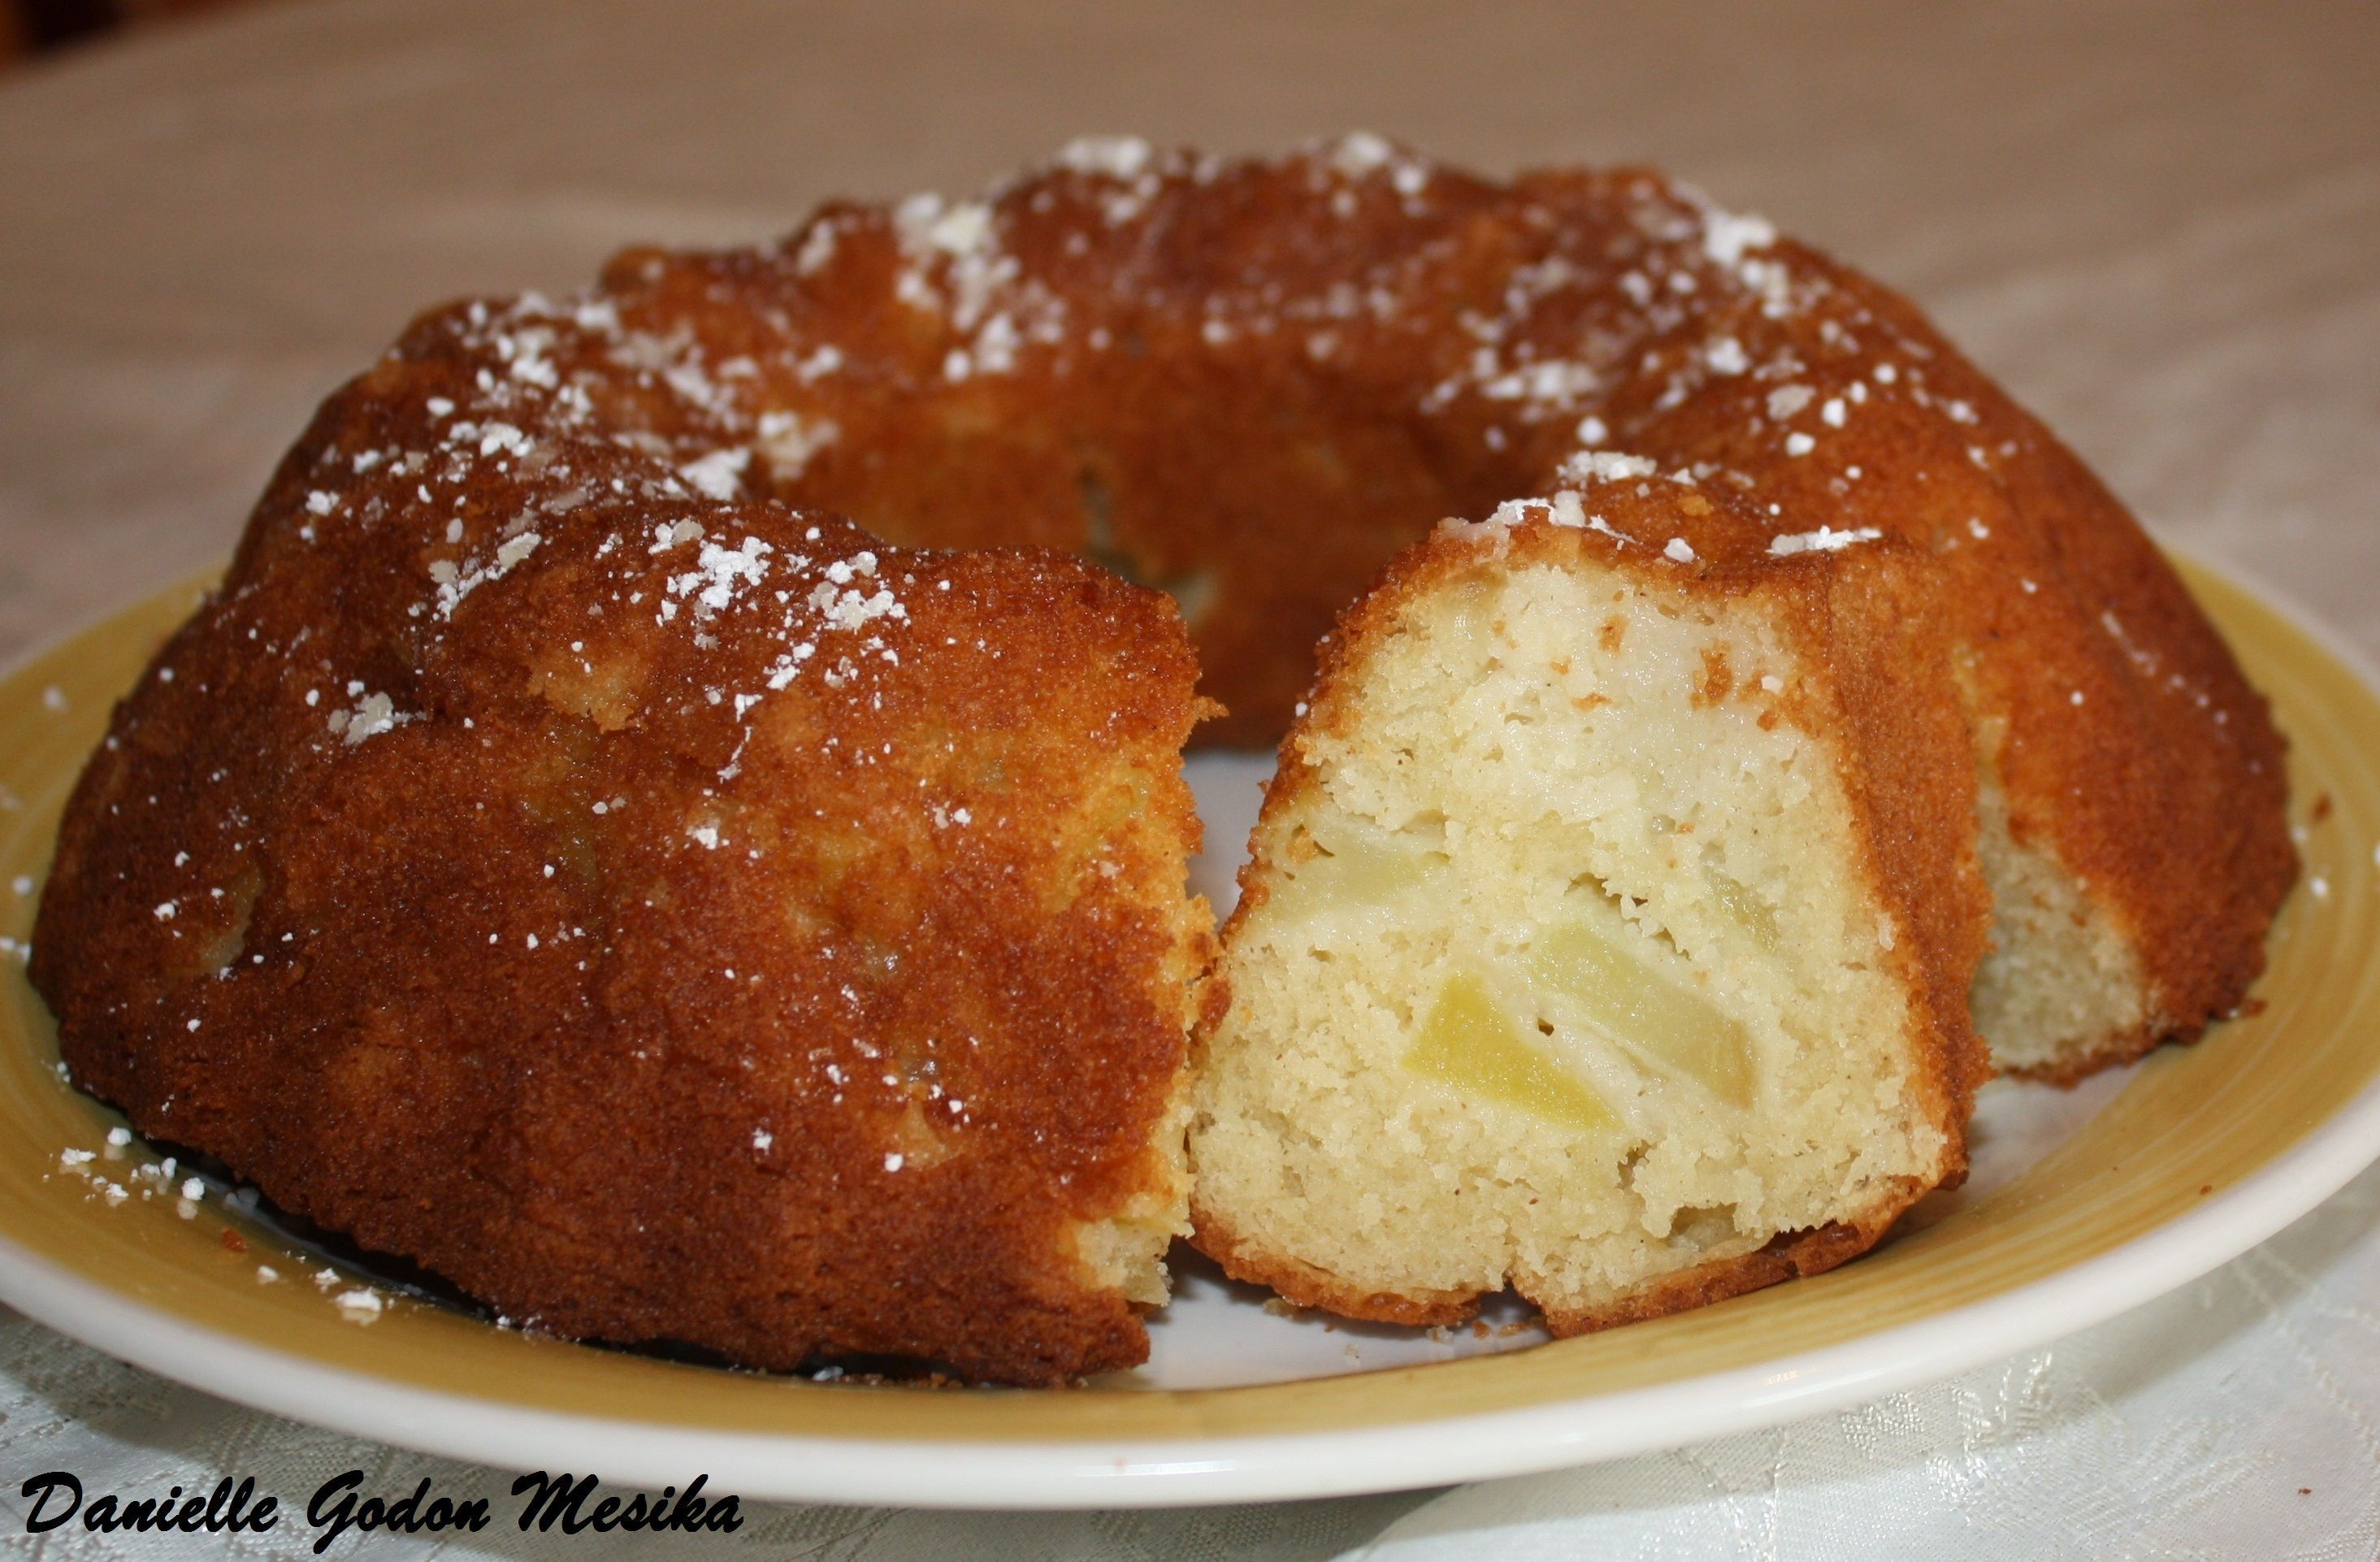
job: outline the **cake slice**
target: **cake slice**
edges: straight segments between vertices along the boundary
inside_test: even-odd
[[[1778,557],[1766,529],[1733,520],[1691,486],[1657,480],[1503,506],[1490,525],[1449,525],[1405,555],[1342,623],[1310,705],[1284,741],[1220,961],[1230,1006],[1204,1032],[1191,1135],[1196,1242],[1234,1275],[1344,1315],[1415,1324],[1453,1322],[1510,1284],[1565,1335],[1669,1312],[1828,1267],[1867,1249],[1919,1195],[1964,1176],[1964,1121],[1985,1063],[1966,1004],[1991,913],[1976,860],[1973,750],[1928,606],[1927,558],[1902,544],[1832,534]]]

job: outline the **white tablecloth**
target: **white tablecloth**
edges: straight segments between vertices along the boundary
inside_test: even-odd
[[[1646,158],[1842,252],[1911,292],[2168,535],[2291,592],[2368,653],[2380,652],[2380,535],[2372,473],[2380,441],[2380,6],[2033,1],[1977,9],[1854,0],[1756,7],[1526,0],[1506,6],[1137,0],[882,0],[865,6],[559,0],[304,0],[172,29],[0,79],[0,654],[8,654],[223,554],[267,470],[323,391],[369,360],[418,304],[463,291],[570,286],[626,240],[736,240],[777,230],[823,195],[968,188],[1080,132],[1127,130],[1236,151],[1364,125],[1481,165]],[[995,1517],[757,1507],[738,1536],[638,1544],[487,1531],[443,1556],[1213,1558],[2169,1556],[2370,1558],[2380,1551],[2380,1178],[2371,1175],[2277,1239],[2185,1291],[2044,1351],[1851,1413],[1602,1468],[1427,1495],[1179,1514]],[[445,1490],[502,1497],[504,1478],[320,1434],[179,1389],[0,1312],[0,1511],[32,1472],[72,1468],[91,1489],[154,1491],[241,1470],[289,1502],[349,1466],[398,1491],[428,1473]],[[0,1543],[46,1556],[310,1556],[302,1524],[233,1544],[62,1531],[30,1542],[0,1521]],[[339,1553],[426,1557],[432,1543],[346,1541]]]

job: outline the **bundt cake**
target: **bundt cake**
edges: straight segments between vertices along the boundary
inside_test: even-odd
[[[1956,1173],[1977,1031],[2002,1068],[2068,1080],[2226,1013],[2262,966],[2261,935],[2291,876],[2278,738],[2219,640],[2131,518],[2058,443],[1881,287],[1645,170],[1474,177],[1363,135],[1280,159],[1232,162],[1087,140],[978,201],[829,205],[781,244],[707,253],[631,250],[585,293],[444,307],[327,403],[262,497],[225,582],[121,706],[67,814],[32,963],[74,1078],[153,1135],[218,1154],[292,1211],[431,1266],[512,1315],[585,1338],[686,1340],[761,1366],[856,1354],[925,1358],[970,1376],[1050,1382],[1137,1361],[1167,1240],[1184,1227],[1193,1049],[1208,1060],[1195,1131],[1203,1241],[1239,1269],[1353,1309],[1433,1317],[1508,1274],[1578,1325],[1656,1311],[1854,1252],[1918,1190]],[[1494,1199],[1577,1212],[1579,1232],[1431,1212],[1412,1228],[1467,1232],[1427,1273],[1354,1252],[1330,1185],[1247,1210],[1364,1103],[1394,1202],[1480,1197],[1503,1171],[1399,1125],[1410,1107],[1473,1136],[1582,1137],[1574,1181],[1539,1163]],[[1179,754],[1197,722],[1201,741],[1284,748],[1221,973],[1183,866],[1196,839]],[[1330,990],[1299,899],[1362,897],[1400,879],[1416,962]],[[1415,720],[1415,697],[1460,714],[1505,698],[1546,713],[1526,740],[1441,720],[1401,763],[1367,723]],[[1706,760],[1602,750],[1720,734],[1745,767],[1709,797],[1669,794]],[[1386,1061],[1395,1068],[1311,1123],[1275,1125],[1276,1108]],[[1520,754],[1597,790],[1598,816],[1520,773]],[[1317,641],[1394,558],[1378,593],[1349,610],[1310,708]]]

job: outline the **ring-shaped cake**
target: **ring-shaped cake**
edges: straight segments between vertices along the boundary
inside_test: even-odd
[[[627,252],[589,291],[440,308],[325,404],[269,484],[223,584],[129,694],[68,808],[32,958],[73,1078],[154,1138],[213,1153],[289,1211],[434,1269],[510,1318],[579,1338],[686,1341],[754,1366],[901,1357],[981,1379],[1051,1383],[1140,1361],[1168,1242],[1189,1228],[1233,1271],[1355,1315],[1441,1322],[1512,1283],[1568,1330],[1645,1316],[1841,1261],[1963,1165],[1966,1108],[1986,1065],[2063,1081],[2200,1030],[2241,1001],[2292,873],[2279,741],[2261,700],[2138,525],[2074,458],[1888,289],[1650,172],[1554,170],[1490,181],[1361,135],[1275,160],[1228,161],[1087,140],[978,201],[829,205],[782,243],[708,253]],[[1198,835],[1180,754],[1199,739],[1283,750],[1223,949],[1183,877]]]

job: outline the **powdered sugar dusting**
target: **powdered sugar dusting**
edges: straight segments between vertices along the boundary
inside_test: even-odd
[[[1833,552],[1859,543],[1879,540],[1884,534],[1878,528],[1869,527],[1838,531],[1822,525],[1813,531],[1775,536],[1770,540],[1767,550],[1771,555],[1787,556],[1810,552]]]
[[[723,448],[710,453],[678,469],[680,477],[698,492],[710,498],[724,501],[735,498],[740,493],[742,476],[751,458],[751,450],[744,448]]]
[[[1560,474],[1565,481],[1584,482],[1616,482],[1651,477],[1658,472],[1657,464],[1648,458],[1606,450],[1582,450],[1567,458],[1562,464]]]
[[[1774,246],[1778,237],[1772,224],[1756,215],[1739,215],[1706,202],[1703,208],[1702,250],[1714,264],[1730,268],[1739,267],[1749,251]]]
[[[417,718],[414,714],[398,711],[387,693],[364,691],[358,686],[350,685],[350,693],[358,697],[353,708],[334,711],[328,718],[328,729],[348,746],[356,745]]]
[[[1128,181],[1137,179],[1150,168],[1154,150],[1147,140],[1133,136],[1081,137],[1062,146],[1050,161],[1051,166],[1089,174],[1099,174],[1116,180]]]

